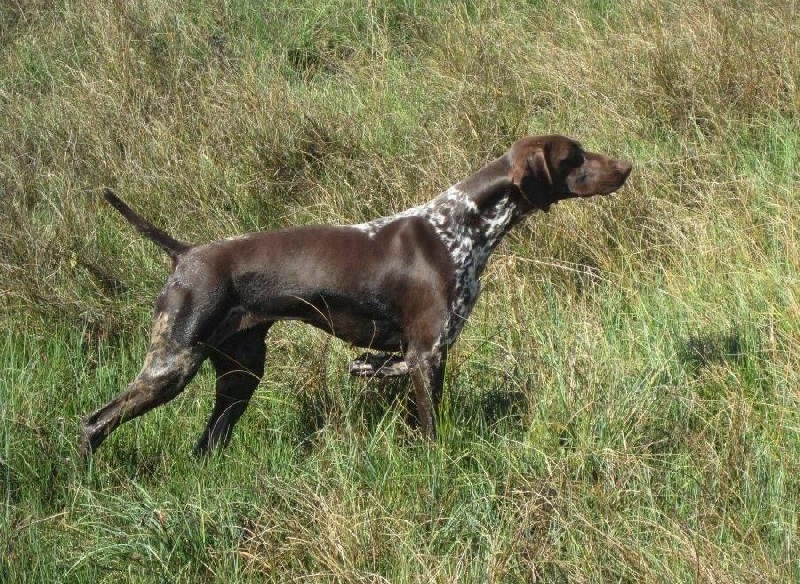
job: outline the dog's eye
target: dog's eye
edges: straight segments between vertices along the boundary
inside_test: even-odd
[[[583,153],[578,151],[572,153],[561,162],[561,167],[565,170],[576,168],[580,166],[584,163],[584,157]]]
[[[585,158],[582,152],[577,152],[570,157],[571,166],[576,167],[580,166],[585,162]]]

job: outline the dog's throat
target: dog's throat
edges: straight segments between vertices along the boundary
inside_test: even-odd
[[[386,225],[405,218],[418,217],[425,219],[430,224],[445,247],[454,267],[454,280],[448,308],[448,322],[439,342],[449,345],[455,340],[470,314],[479,294],[479,279],[486,266],[489,257],[502,238],[521,217],[508,190],[503,188],[479,207],[470,195],[453,186],[428,203],[407,210],[392,216],[384,217],[354,226],[372,238]]]
[[[459,334],[474,306],[480,291],[479,279],[484,270],[492,252],[516,221],[516,207],[507,192],[503,193],[481,209],[464,193],[453,187],[431,202],[428,218],[445,246],[455,267],[453,288],[450,300],[448,320],[441,341],[446,345],[451,344]]]

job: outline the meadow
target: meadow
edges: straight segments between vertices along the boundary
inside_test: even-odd
[[[0,5],[0,570],[1,582],[476,582],[800,582],[800,6],[793,0],[636,0],[382,1],[138,0],[3,0]],[[107,186],[176,238],[193,242],[298,224],[361,222],[424,202],[503,152],[521,135],[549,133],[572,135],[588,148],[635,162],[629,183],[614,197],[564,202],[531,217],[502,243],[486,270],[481,299],[449,358],[439,440],[428,444],[406,423],[408,384],[350,378],[346,367],[358,351],[302,324],[276,324],[267,341],[267,372],[229,447],[204,461],[190,452],[212,407],[214,374],[208,365],[175,401],[119,428],[86,465],[76,456],[80,417],[119,393],[137,374],[146,348],[152,303],[169,270],[168,259],[101,200]]]

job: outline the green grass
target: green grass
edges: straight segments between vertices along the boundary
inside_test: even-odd
[[[115,3],[29,1],[0,4],[0,357],[0,579],[4,582],[290,582],[800,582],[800,395],[800,115],[800,14],[790,2],[606,2],[257,2],[249,0]],[[225,453],[204,462],[190,455],[213,401],[213,372],[208,366],[176,401],[118,429],[87,467],[76,456],[79,419],[125,387],[142,365],[152,302],[167,274],[168,262],[100,200],[106,185],[176,237],[193,242],[284,225],[361,221],[423,202],[501,153],[519,136],[552,132],[576,136],[589,148],[635,161],[629,184],[614,198],[566,202],[531,218],[505,241],[486,270],[482,298],[449,359],[439,441],[428,445],[405,422],[407,385],[350,379],[345,369],[355,350],[301,325],[279,324],[270,333],[264,380]]]

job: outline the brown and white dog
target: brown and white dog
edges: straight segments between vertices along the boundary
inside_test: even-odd
[[[105,198],[138,230],[171,255],[174,270],[156,301],[150,343],[142,370],[125,391],[83,420],[80,450],[85,454],[96,449],[117,426],[175,398],[192,378],[207,357],[216,369],[216,401],[208,423],[195,449],[203,453],[225,444],[263,375],[266,333],[275,321],[290,319],[304,321],[356,346],[401,354],[413,383],[421,433],[434,439],[447,350],[458,336],[479,295],[479,279],[494,248],[514,225],[535,210],[545,210],[562,199],[613,193],[623,185],[631,171],[630,163],[586,151],[575,140],[555,135],[520,139],[508,152],[424,205],[362,224],[343,226],[306,226],[240,236],[197,246],[179,242],[143,219],[106,188]]]

